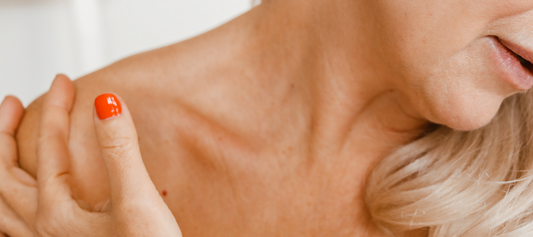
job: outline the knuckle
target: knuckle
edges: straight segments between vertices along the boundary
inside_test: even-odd
[[[57,137],[51,134],[40,134],[37,139],[36,147],[38,152],[44,152],[50,150],[51,145],[53,145],[57,144]]]
[[[102,142],[102,150],[108,154],[114,157],[121,157],[129,154],[132,148],[132,139],[128,137],[118,136],[107,136]]]

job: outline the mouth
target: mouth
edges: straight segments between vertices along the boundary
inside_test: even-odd
[[[499,42],[517,58],[522,66],[530,72],[533,73],[533,52],[527,50],[520,46],[519,45],[507,40],[499,38],[497,38]]]
[[[502,79],[519,91],[525,91],[530,89],[533,85],[533,51],[507,40],[498,38],[499,37],[490,37],[494,43],[495,49],[493,57],[496,61],[495,62]]]
[[[533,63],[525,59],[521,56],[517,54],[511,50],[511,51],[518,59],[521,65],[533,74]]]

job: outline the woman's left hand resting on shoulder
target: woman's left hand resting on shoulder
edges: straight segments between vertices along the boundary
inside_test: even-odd
[[[50,90],[45,97],[43,104],[38,146],[38,167],[37,180],[18,167],[16,143],[14,137],[24,110],[19,100],[13,97],[6,97],[0,108],[0,207],[0,236],[37,236],[41,237],[60,236],[181,236],[180,230],[173,215],[157,191],[146,170],[139,150],[137,134],[130,114],[125,104],[111,94],[97,99],[96,104],[116,101],[116,104],[106,108],[95,108],[94,119],[97,136],[110,181],[111,197],[108,203],[95,211],[84,210],[73,197],[69,184],[69,152],[67,145],[69,137],[70,111],[74,103],[75,91],[73,83],[65,75],[58,75],[54,81]]]

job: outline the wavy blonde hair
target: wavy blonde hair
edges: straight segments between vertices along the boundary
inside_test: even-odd
[[[514,95],[504,101],[497,115],[488,125],[473,131],[456,131],[444,126],[440,126],[413,142],[397,150],[378,164],[368,181],[366,192],[366,202],[374,220],[378,225],[394,232],[402,232],[407,230],[423,228],[428,229],[430,237],[472,236],[511,237],[533,236],[533,156],[532,152],[533,122],[533,92],[528,92]]]

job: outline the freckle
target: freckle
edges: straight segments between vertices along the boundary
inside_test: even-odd
[[[291,84],[291,89],[294,89],[295,87],[295,85],[293,84]]]
[[[166,195],[168,194],[166,190],[163,190],[162,192],[162,196],[164,197],[168,196]]]

